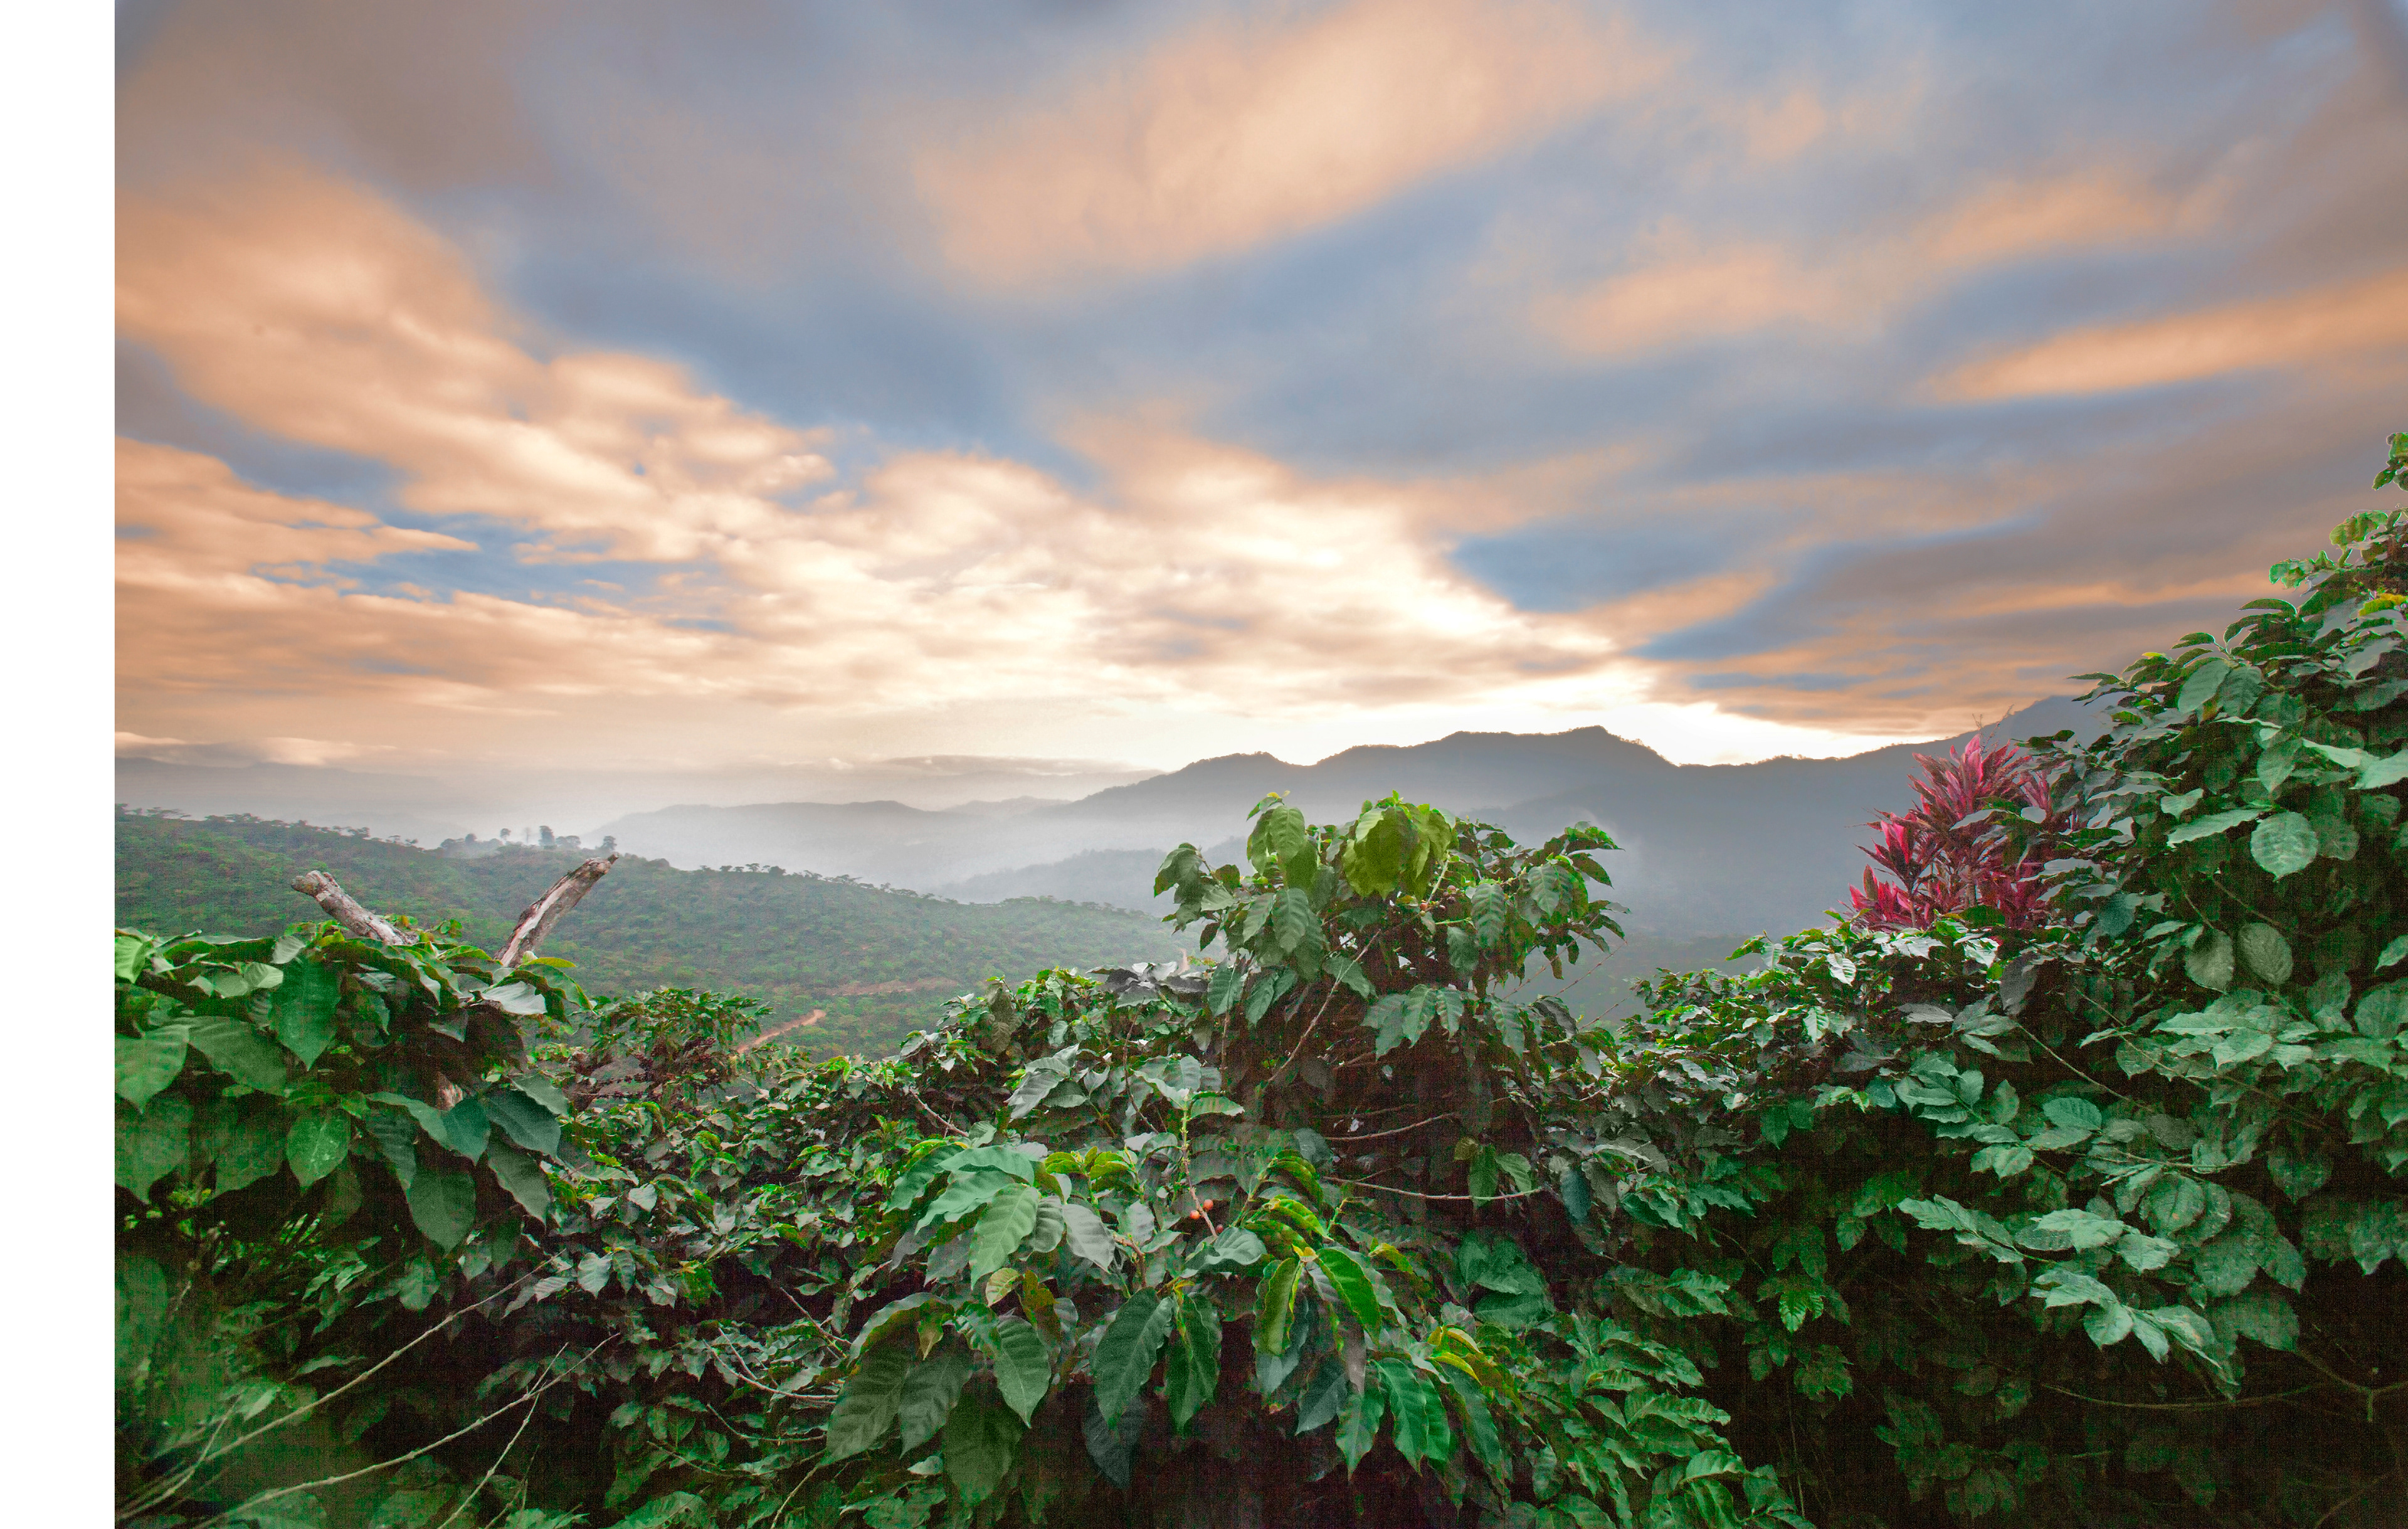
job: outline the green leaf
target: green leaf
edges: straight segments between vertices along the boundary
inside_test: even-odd
[[[121,1105],[116,1124],[115,1181],[148,1204],[150,1190],[159,1178],[184,1163],[188,1155],[193,1114],[190,1103],[173,1096],[153,1098],[142,1111]]]
[[[2372,989],[2361,996],[2354,1010],[2353,1022],[2361,1035],[2376,1039],[2388,1039],[2396,1035],[2408,1021],[2408,982],[2395,982]]]
[[[2109,1348],[2131,1334],[2134,1325],[2130,1309],[2119,1303],[2097,1306],[2086,1314],[2084,1320],[2085,1330],[2098,1347]]]
[[[873,1448],[896,1420],[901,1405],[904,1384],[913,1362],[913,1348],[909,1342],[889,1342],[872,1347],[847,1382],[827,1421],[827,1461],[840,1460]]]
[[[420,1167],[405,1193],[413,1222],[431,1241],[447,1249],[458,1246],[475,1221],[476,1188],[473,1176],[462,1169]]]
[[[2309,819],[2297,812],[2285,812],[2261,821],[2252,834],[2250,844],[2251,855],[2258,864],[2279,880],[2312,865],[2319,851],[2319,838]]]
[[[1283,953],[1291,953],[1321,944],[1320,919],[1312,907],[1310,888],[1298,886],[1290,886],[1280,889],[1272,913],[1271,927],[1279,949]]]
[[[385,1110],[369,1110],[363,1122],[370,1136],[376,1140],[395,1178],[406,1190],[414,1180],[417,1164],[415,1143],[419,1128],[416,1122]]]
[[[1427,1456],[1430,1439],[1426,1408],[1426,1394],[1419,1377],[1408,1361],[1387,1356],[1377,1361],[1370,1366],[1383,1392],[1394,1445],[1409,1463],[1417,1463]]]
[[[1368,1385],[1364,1390],[1347,1394],[1340,1412],[1337,1442],[1350,1475],[1374,1445],[1384,1409],[1383,1388]]]
[[[566,1117],[569,1112],[567,1102],[556,1084],[541,1074],[530,1072],[512,1079],[513,1085],[518,1090],[536,1102],[556,1118]]]
[[[2300,1331],[2300,1320],[2290,1303],[2270,1288],[2259,1286],[2212,1308],[2209,1315],[2217,1331],[2231,1337],[2246,1337],[2263,1346],[2281,1350],[2295,1350]]]
[[[2034,1282],[2034,1291],[2043,1296],[2044,1306],[2052,1308],[2071,1305],[2112,1305],[2117,1304],[2117,1298],[2112,1289],[2097,1278],[2071,1268],[2056,1267],[2044,1271]]]
[[[1546,1293],[1545,1277],[1532,1264],[1517,1244],[1498,1233],[1476,1231],[1466,1235],[1455,1250],[1456,1276],[1467,1285],[1505,1293]]]
[[[1292,1256],[1277,1262],[1260,1282],[1253,1340],[1259,1354],[1283,1356],[1290,1346],[1296,1294],[1302,1274],[1301,1259]]]
[[[1355,958],[1340,953],[1332,953],[1326,958],[1325,966],[1328,974],[1366,1002],[1374,999],[1376,989]]]
[[[2211,1054],[2213,1060],[2219,1067],[2234,1065],[2264,1054],[2273,1046],[2273,1037],[2263,1031],[2243,1030],[2229,1035],[2215,1044]]]
[[[1008,1190],[1022,1187],[1019,1179],[1003,1172],[982,1170],[955,1174],[953,1182],[919,1219],[917,1226],[923,1230],[952,1220],[985,1205]]]
[[[1476,1382],[1469,1375],[1452,1365],[1441,1365],[1440,1371],[1452,1392],[1474,1455],[1494,1479],[1509,1479],[1510,1466],[1492,1414]]]
[[[1133,1456],[1144,1431],[1147,1409],[1141,1403],[1133,1404],[1121,1414],[1117,1421],[1109,1420],[1093,1406],[1092,1398],[1083,1421],[1082,1432],[1089,1454],[1107,1479],[1125,1490],[1130,1485]]]
[[[2278,1147],[2268,1153],[2266,1161],[2270,1176],[2282,1192],[2294,1202],[2302,1200],[2323,1187],[2332,1174],[2332,1163],[2321,1153],[2300,1154]]]
[[[552,1112],[517,1087],[497,1087],[481,1096],[487,1116],[514,1144],[529,1151],[548,1156],[557,1155],[562,1124]]]
[[[1377,1333],[1382,1325],[1376,1291],[1369,1272],[1354,1255],[1341,1247],[1330,1245],[1319,1249],[1319,1266],[1327,1277],[1332,1287],[1366,1334]]]
[[[1139,1291],[1124,1303],[1098,1344],[1090,1365],[1098,1410],[1104,1417],[1118,1420],[1147,1382],[1175,1316],[1174,1308],[1151,1291]]]
[[[2044,1116],[2061,1127],[2089,1134],[2097,1132],[2104,1125],[2104,1116],[2096,1104],[2086,1099],[2071,1096],[2059,1096],[2043,1101],[2042,1108]]]
[[[116,982],[132,982],[147,967],[148,958],[156,947],[156,942],[139,934],[119,931],[114,936],[114,977]]]
[[[312,1110],[294,1121],[286,1137],[285,1153],[295,1177],[305,1188],[329,1174],[348,1156],[351,1134],[350,1119],[340,1110]]]
[[[1246,847],[1247,858],[1257,873],[1268,874],[1275,869],[1286,870],[1301,862],[1313,852],[1310,830],[1301,811],[1282,801],[1260,815],[1249,836]],[[1291,881],[1303,879],[1290,874]]]
[[[1033,1186],[1015,1185],[996,1195],[980,1217],[972,1233],[970,1276],[974,1285],[1008,1262],[1036,1224],[1040,1194]]]
[[[509,1015],[524,1017],[542,1015],[547,1010],[543,995],[537,988],[523,981],[510,981],[490,988],[479,995],[479,1002],[494,1007]]]
[[[2102,1217],[2085,1209],[2071,1208],[2052,1212],[2036,1219],[2018,1239],[2025,1247],[2040,1250],[2086,1249],[2107,1246],[2125,1234],[2128,1229],[2119,1219]]]
[[[2257,1233],[2235,1227],[2200,1247],[2193,1253],[2192,1265],[2195,1282],[2200,1291],[2211,1297],[2230,1297],[2248,1286],[2258,1273],[2262,1255],[2261,1239]]]
[[[246,1022],[222,1017],[205,1017],[193,1022],[190,1038],[192,1045],[203,1052],[217,1070],[251,1087],[274,1094],[282,1094],[288,1080],[282,1048]]]
[[[214,1186],[217,1193],[232,1193],[276,1172],[284,1163],[287,1128],[282,1112],[269,1105],[247,1109],[214,1158]],[[256,1107],[265,1102],[251,1101]]]
[[[2128,1232],[2114,1245],[2115,1255],[2128,1266],[2138,1272],[2147,1272],[2163,1267],[2180,1251],[2178,1245],[2168,1239],[2145,1235],[2136,1232]]]
[[[1025,1423],[1031,1421],[1034,1410],[1050,1390],[1053,1363],[1046,1342],[1029,1322],[1013,1316],[996,1324],[988,1344],[995,1362],[996,1385],[1004,1401]]]
[[[900,1390],[898,1414],[902,1452],[908,1455],[939,1434],[954,1406],[973,1366],[969,1352],[955,1343],[948,1343],[909,1371]],[[909,1354],[908,1345],[894,1345],[894,1351]]]
[[[1041,1198],[1038,1206],[1036,1220],[1025,1245],[1030,1252],[1040,1255],[1049,1253],[1061,1245],[1068,1228],[1065,1202],[1056,1196],[1048,1195]]]
[[[115,1078],[117,1093],[138,1108],[173,1082],[182,1068],[191,1028],[186,1024],[166,1025],[139,1037],[116,1036]]]
[[[612,1525],[610,1529],[662,1529],[666,1526],[679,1523],[702,1524],[709,1522],[710,1505],[703,1497],[688,1492],[676,1492],[650,1501]]]
[[[1206,1001],[1210,1012],[1216,1016],[1226,1014],[1231,1005],[1236,1003],[1245,986],[1247,974],[1232,959],[1215,967],[1207,985]]]
[[[2186,715],[2197,714],[2216,694],[2230,671],[2230,666],[2221,660],[2210,658],[2202,662],[2188,674],[2176,699],[2175,707],[2177,714]]]
[[[2234,975],[2235,947],[2229,936],[2220,930],[2212,930],[2184,955],[2185,971],[2194,983],[2214,991],[2223,991],[2229,988]]]
[[[2408,779],[2408,748],[2403,748],[2389,756],[2374,760],[2363,767],[2356,784],[2358,790],[2366,791],[2381,789]]]
[[[485,1159],[498,1181],[527,1212],[540,1222],[548,1219],[553,1198],[552,1186],[539,1161],[498,1142],[489,1145]]]
[[[490,1138],[492,1127],[490,1118],[481,1099],[469,1095],[438,1116],[438,1128],[433,1133],[473,1163],[480,1158]]]
[[[2217,813],[2181,826],[2169,834],[2167,843],[2170,847],[2199,839],[2221,834],[2237,826],[2257,820],[2264,815],[2265,808],[2243,808]]]
[[[1010,1466],[1025,1426],[1007,1409],[989,1398],[982,1387],[968,1391],[954,1407],[944,1427],[942,1448],[946,1475],[966,1507],[980,1503],[996,1492]]]
[[[299,1058],[305,1069],[311,1067],[337,1035],[336,1017],[340,993],[339,975],[336,971],[313,959],[300,959],[284,967],[284,980],[274,991],[271,1015],[279,1042]]]
[[[2385,945],[2374,963],[2373,970],[2382,971],[2408,958],[2408,934],[2403,934],[2393,939]]]
[[[1088,1205],[1067,1202],[1062,1210],[1065,1226],[1064,1240],[1072,1254],[1108,1274],[1113,1269],[1119,1248],[1100,1217]]]
[[[2272,988],[2279,988],[2289,979],[2294,965],[2291,948],[2280,932],[2271,925],[2260,922],[2248,925],[2240,931],[2237,944],[2240,956],[2253,973]]]
[[[1166,1369],[1166,1399],[1175,1432],[1182,1432],[1197,1411],[1212,1400],[1219,1381],[1221,1326],[1217,1311],[1208,1299],[1194,1291],[1182,1291],[1173,1298],[1175,1340],[1171,1344]]]
[[[1295,1432],[1299,1436],[1316,1430],[1335,1419],[1351,1392],[1344,1366],[1335,1355],[1324,1359],[1309,1377],[1299,1394]]]

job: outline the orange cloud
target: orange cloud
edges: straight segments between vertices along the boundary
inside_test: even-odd
[[[1787,326],[1860,332],[1965,272],[2060,251],[2114,247],[2161,235],[2208,215],[2209,202],[2180,203],[2125,175],[2088,170],[2075,175],[1999,181],[1900,232],[1858,236],[1841,252],[1804,252],[1759,239],[1711,244],[1672,226],[1641,242],[1628,269],[1585,289],[1542,295],[1531,306],[1533,325],[1571,350],[1590,354],[1635,354]]]
[[[1807,269],[1776,245],[1752,244],[1707,250],[1646,264],[1576,297],[1541,297],[1536,310],[1539,326],[1574,349],[1593,353],[1634,353],[1756,331],[1785,324],[1831,325],[1854,316],[1861,307],[1860,295],[1846,276]]]
[[[604,550],[627,556],[679,560],[771,527],[789,513],[779,498],[830,473],[807,433],[773,425],[693,386],[680,368],[641,356],[587,353],[540,359],[523,346],[456,250],[388,203],[360,189],[297,170],[260,175],[179,198],[120,197],[117,310],[121,333],[162,353],[187,392],[269,433],[390,463],[405,473],[404,501],[423,511],[502,516],[538,527],[566,551]]]
[[[1944,397],[1970,399],[2100,393],[2166,384],[2277,366],[2297,366],[2408,345],[2408,269],[2273,298],[2232,304],[2152,321],[2080,329],[1966,367],[1937,384]]]
[[[1363,209],[1427,176],[1481,160],[1614,99],[1628,97],[1663,74],[1667,58],[1621,22],[1598,23],[1556,0],[1363,0],[1298,24],[1252,29],[1211,22],[1171,41],[1120,79],[925,153],[917,168],[921,193],[939,219],[947,257],[977,280],[1012,285],[1089,269],[1140,269],[1171,266],[1308,228]]]
[[[1922,254],[1948,271],[1974,268],[2048,251],[2109,247],[2169,232],[2180,223],[2200,222],[2214,203],[2205,201],[2184,205],[2127,176],[2094,170],[2068,176],[1999,182],[1940,212],[1918,232],[1916,242]]]

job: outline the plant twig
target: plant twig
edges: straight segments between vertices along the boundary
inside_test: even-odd
[[[203,1522],[196,1529],[211,1529],[229,1521],[235,1514],[294,1493],[339,1484],[398,1466],[474,1432],[518,1405],[531,1404],[552,1387],[566,1379],[601,1348],[618,1337],[614,1333],[586,1351],[576,1365],[446,1435],[408,1453],[340,1475],[299,1483],[253,1496],[235,1507]]]
[[[475,1499],[497,1472],[526,1430],[538,1409],[530,1405],[516,1430],[482,1478],[462,1496],[452,1511],[435,1528],[446,1529]],[[566,1350],[565,1344],[553,1356],[555,1361]]]
[[[1324,1176],[1323,1181],[1369,1189],[1427,1202],[1460,1202],[1484,1204],[1530,1197],[1545,1192],[1543,1188],[1484,1197],[1450,1194],[1429,1194],[1366,1181]]]
[[[396,926],[364,906],[345,891],[329,873],[313,870],[299,875],[291,884],[292,889],[311,897],[332,919],[355,937],[388,945],[401,945],[412,943]]]
[[[1450,1111],[1440,1114],[1411,1125],[1385,1131],[1333,1139],[1332,1145],[1350,1145],[1406,1133],[1440,1120],[1454,1118],[1455,1112]]]
[[[302,1419],[361,1384],[411,1350],[466,1316],[526,1283],[540,1271],[532,1270],[471,1305],[459,1308],[348,1382],[294,1410],[283,1414],[220,1447],[211,1440],[182,1472],[157,1485],[122,1509],[120,1516],[141,1512],[171,1499],[206,1465],[265,1434]]]
[[[610,870],[620,856],[616,853],[587,860],[562,876],[522,914],[499,959],[498,966],[505,973],[533,955],[536,947],[555,924]]]

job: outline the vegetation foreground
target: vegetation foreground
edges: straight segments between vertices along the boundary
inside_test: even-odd
[[[1635,1021],[1595,1023],[1517,985],[1615,936],[1601,833],[1576,828],[1536,846],[1394,797],[1323,827],[1271,798],[1255,809],[1241,867],[1177,850],[1160,873],[1211,964],[1057,972],[961,1000],[891,1060],[809,1063],[770,1047],[738,1055],[756,1005],[679,988],[592,1003],[551,956],[505,961],[423,928],[326,921],[259,940],[117,939],[119,1521],[150,1526],[1189,1524],[1195,1525],[2393,1524],[2408,1496],[2408,654],[2401,650],[2408,527],[2398,511],[2344,524],[2334,554],[2276,570],[2301,593],[2099,681],[2115,723],[2098,742],[1936,764],[1924,815],[1888,823],[1858,917],[1764,946],[1760,972],[1663,976]]]

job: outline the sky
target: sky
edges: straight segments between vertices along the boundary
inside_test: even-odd
[[[1016,760],[1056,776],[1265,749],[1304,762],[1354,744],[1602,725],[1685,762],[1834,753],[1961,731],[2232,614],[2369,494],[2386,433],[2408,426],[2408,6],[2246,3],[1799,6],[1556,0],[1343,0],[1331,4],[890,3],[168,0],[116,9],[117,746],[140,758],[444,772],[767,773],[937,757]]]

